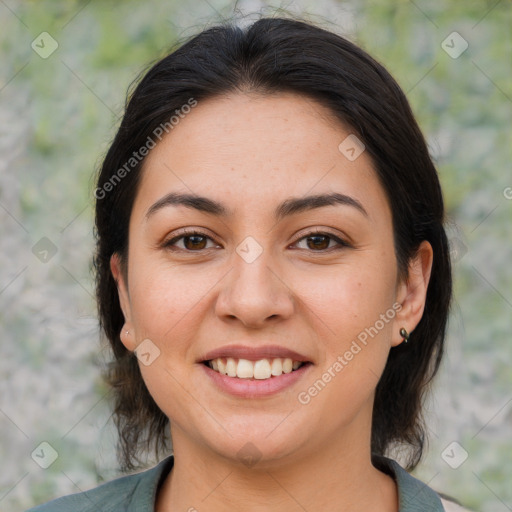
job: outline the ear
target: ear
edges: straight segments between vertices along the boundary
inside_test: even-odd
[[[433,260],[433,249],[428,241],[423,241],[420,245],[416,254],[409,264],[407,278],[403,281],[399,283],[397,291],[397,301],[402,307],[397,313],[395,320],[396,323],[392,339],[392,346],[396,346],[405,341],[399,332],[402,327],[410,334],[416,327],[420,321],[424,311],[428,286],[430,278]]]
[[[128,350],[132,351],[136,348],[134,328],[132,321],[131,304],[127,286],[122,269],[120,257],[116,252],[111,256],[110,263],[110,268],[115,281],[116,281],[120,305],[124,316],[125,322],[120,333],[120,338],[122,343]]]

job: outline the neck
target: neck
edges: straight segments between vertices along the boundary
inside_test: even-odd
[[[183,431],[173,429],[174,466],[159,492],[156,512],[168,512],[172,510],[222,512],[229,510],[243,510],[249,512],[260,512],[272,510],[287,512],[305,510],[309,512],[330,511],[362,512],[371,509],[381,512],[395,512],[399,509],[396,485],[392,478],[378,470],[371,463],[370,450],[359,443],[347,442],[346,437],[340,435],[325,447],[315,446],[307,453],[296,454],[284,460],[265,460],[264,456],[251,467],[220,455],[194,443]]]

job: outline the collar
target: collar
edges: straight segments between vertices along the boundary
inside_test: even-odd
[[[403,468],[395,460],[380,456],[374,456],[372,460],[376,468],[391,476],[395,481],[397,485],[399,498],[399,512],[444,512],[444,508],[441,502],[439,495],[432,489],[424,483],[414,477]]]
[[[422,482],[411,475],[394,460],[380,456],[374,456],[372,460],[375,466],[380,470],[391,476],[395,481],[397,485],[399,497],[399,512],[444,512],[444,508],[438,495],[435,491]],[[140,510],[152,510],[156,499],[156,495],[159,487],[163,482],[171,470],[174,464],[174,456],[172,455],[161,461],[156,467],[145,472],[140,482],[140,490],[144,495],[144,501],[147,508]]]

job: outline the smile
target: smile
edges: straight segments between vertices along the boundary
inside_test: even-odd
[[[223,357],[205,361],[200,366],[216,389],[227,395],[245,399],[252,399],[269,397],[291,387],[304,377],[315,366],[310,362],[301,362],[286,358],[261,359],[254,361],[243,359],[227,358]]]
[[[274,358],[270,359],[266,358],[254,361],[242,358],[238,359],[229,357],[225,358],[221,357],[204,362],[208,367],[221,374],[240,379],[251,379],[264,380],[290,373],[300,368],[305,363],[300,361],[295,361],[290,358]]]

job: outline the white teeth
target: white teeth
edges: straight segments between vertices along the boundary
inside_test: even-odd
[[[251,361],[245,359],[241,359],[238,361],[238,365],[236,371],[236,376],[240,378],[252,378],[254,373],[254,366]]]
[[[235,359],[231,358],[227,358],[226,368],[226,372],[228,376],[232,377],[236,377],[237,365]]]
[[[277,358],[272,361],[271,370],[271,374],[274,376],[278,376],[282,374],[282,360]]]
[[[247,379],[257,379],[262,380],[288,373],[298,369],[303,363],[299,361],[294,361],[290,358],[274,358],[270,360],[266,358],[256,361],[252,361],[245,359],[237,359],[229,357],[227,358],[219,358],[209,361],[210,368],[224,375]]]
[[[254,363],[254,379],[267,379],[271,377],[271,367],[269,362],[266,358],[262,360],[259,360]]]

